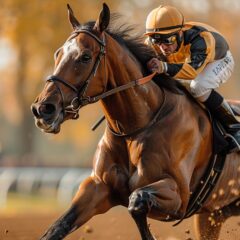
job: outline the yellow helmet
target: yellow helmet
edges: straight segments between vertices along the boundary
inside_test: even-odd
[[[184,18],[181,12],[178,11],[175,7],[169,6],[164,6],[160,5],[159,7],[152,10],[147,17],[146,24],[146,31],[145,35],[149,36],[153,34],[170,34],[178,31],[181,30],[184,24]]]

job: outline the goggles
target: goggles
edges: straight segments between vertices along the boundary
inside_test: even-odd
[[[178,33],[173,34],[169,35],[158,34],[156,33],[150,36],[149,37],[150,40],[152,44],[157,44],[161,45],[159,44],[171,45],[177,42],[177,39]]]

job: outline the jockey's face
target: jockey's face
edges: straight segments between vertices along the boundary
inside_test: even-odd
[[[176,51],[178,46],[177,42],[176,42],[172,44],[171,45],[162,43],[160,44],[158,44],[158,46],[161,52],[164,56],[168,56],[175,52]]]
[[[171,35],[155,34],[151,36],[150,35],[150,40],[154,46],[155,49],[157,49],[157,51],[162,53],[164,56],[168,56],[172,54],[177,50],[178,46],[178,41],[177,39],[182,36],[182,30]]]

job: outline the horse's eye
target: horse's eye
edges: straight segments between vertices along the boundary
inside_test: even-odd
[[[90,62],[91,60],[91,56],[87,54],[83,54],[81,57],[81,62],[86,63]]]

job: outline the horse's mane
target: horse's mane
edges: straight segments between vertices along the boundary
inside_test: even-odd
[[[110,18],[111,20],[106,32],[120,44],[120,45],[129,50],[139,63],[141,64],[142,68],[143,75],[151,74],[147,68],[147,62],[152,58],[157,56],[154,51],[151,47],[144,43],[144,39],[143,34],[136,34],[136,25],[129,25],[124,23],[120,25],[117,20],[122,16],[118,14],[113,13]],[[182,94],[182,90],[183,86],[179,82],[168,76],[164,74],[154,76],[154,81],[158,86],[163,87],[172,92],[178,94]],[[85,29],[91,31],[95,25],[95,21],[91,21],[81,25],[80,30]]]

